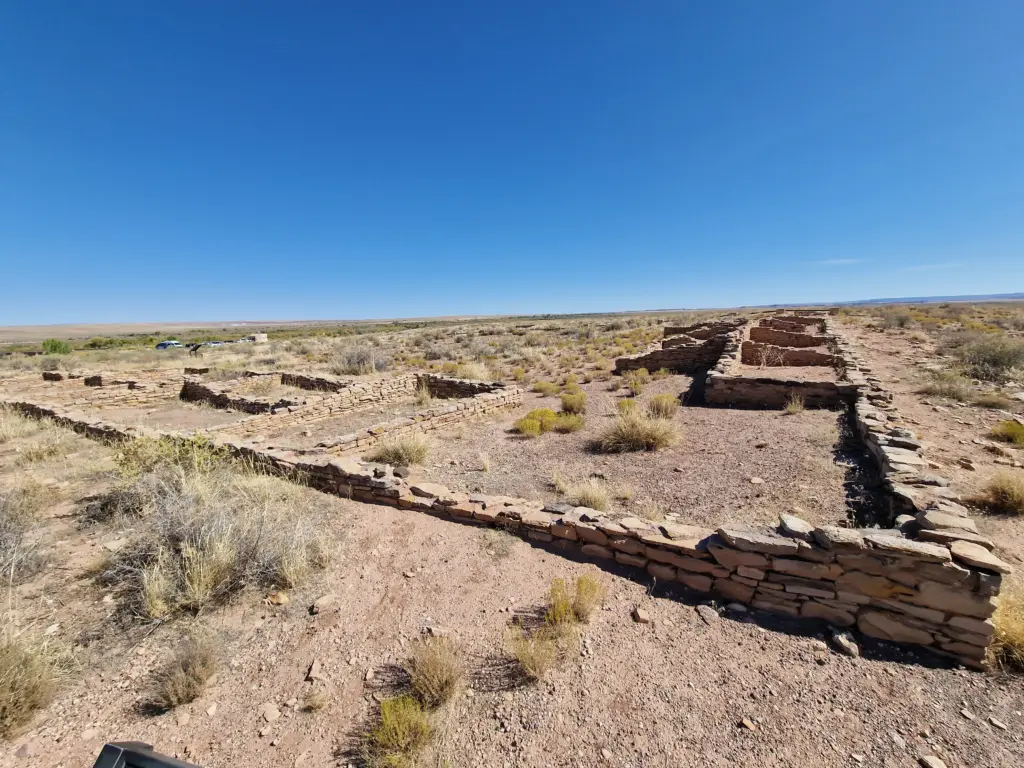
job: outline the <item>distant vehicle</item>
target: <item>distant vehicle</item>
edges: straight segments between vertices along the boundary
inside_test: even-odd
[[[180,342],[176,340],[166,340],[156,344],[156,349],[161,350],[171,348],[179,348],[182,346]]]
[[[220,341],[209,341],[204,343],[204,346],[215,347],[222,346],[224,342]]]

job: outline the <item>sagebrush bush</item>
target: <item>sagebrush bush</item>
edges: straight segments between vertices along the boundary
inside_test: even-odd
[[[962,402],[968,402],[972,396],[972,388],[970,380],[955,372],[937,372],[932,374],[931,379],[917,391],[921,394],[942,397]]]
[[[1001,381],[1007,379],[1012,370],[1024,367],[1024,339],[1013,338],[1002,333],[982,333],[962,336],[952,344],[953,355],[966,367],[968,373],[976,378],[992,381]]]
[[[32,435],[40,431],[41,425],[39,421],[25,416],[10,406],[0,404],[0,445],[15,439]]]
[[[151,704],[157,709],[169,710],[196,700],[203,692],[207,683],[217,670],[217,654],[215,640],[205,635],[196,634],[188,636],[177,648],[171,660],[153,675]]]
[[[583,414],[586,410],[586,394],[582,392],[570,394],[561,394],[561,408],[564,413],[573,414]]]
[[[158,619],[183,610],[195,611],[235,593],[247,585],[293,587],[306,581],[312,572],[325,566],[331,552],[317,516],[324,504],[316,494],[280,479],[224,469],[202,472],[166,465],[125,481],[119,492],[117,514],[136,519],[136,532],[127,546],[112,555],[102,579],[123,589],[130,610],[145,618]]]
[[[409,674],[411,687],[421,702],[428,707],[435,707],[450,700],[458,691],[465,676],[465,669],[460,651],[451,639],[443,637],[426,637],[417,642],[406,665],[406,670]]]
[[[638,404],[636,400],[632,398],[625,398],[618,401],[616,405],[617,410],[620,415],[627,415],[636,413],[638,408]]]
[[[679,402],[678,398],[670,394],[660,394],[652,397],[647,406],[647,413],[650,417],[655,418],[669,419],[673,418],[679,409]]]
[[[1001,422],[991,429],[989,434],[992,438],[1015,445],[1019,447],[1024,447],[1024,425],[1014,420],[1006,420]]]
[[[366,375],[387,370],[391,364],[391,357],[383,351],[365,345],[363,346],[345,346],[339,347],[331,354],[329,366],[331,372],[336,375]]]
[[[471,380],[488,381],[494,378],[487,367],[483,362],[468,362],[460,363],[456,370],[455,375],[460,378]]]
[[[532,389],[534,392],[546,397],[558,395],[561,389],[557,384],[545,381],[540,381],[533,384]]]
[[[533,410],[513,423],[514,430],[527,437],[536,437],[555,428],[558,421],[558,414],[547,407]]]
[[[380,766],[384,768],[407,768],[421,751],[429,744],[433,736],[433,731],[427,715],[419,701],[411,696],[405,695],[380,701],[380,718],[367,735],[366,744],[369,765]]]
[[[651,378],[649,372],[644,368],[628,371],[622,376],[625,383],[630,389],[634,396],[640,396],[643,392],[649,383]]]
[[[567,501],[575,506],[581,506],[600,511],[608,511],[611,507],[611,494],[607,487],[598,480],[593,478],[589,478],[583,481],[574,483],[556,483],[567,497]]]
[[[51,338],[43,341],[41,346],[44,354],[51,355],[62,355],[71,354],[72,348],[68,342],[57,339]]]
[[[972,500],[977,505],[992,513],[1015,516],[1024,516],[1024,479],[1018,475],[1005,472],[994,476]]]
[[[662,419],[654,419],[633,414],[627,414],[617,418],[615,423],[602,436],[599,443],[600,450],[604,452],[650,451],[657,450],[670,446],[678,439],[678,433],[673,422]]]
[[[584,428],[585,424],[584,416],[573,414],[564,413],[558,415],[553,427],[553,431],[561,433],[570,433],[578,431]]]
[[[422,433],[416,432],[412,432],[402,435],[394,436],[383,440],[375,446],[364,456],[365,460],[398,466],[410,466],[424,463],[429,455],[432,445],[430,439]]]

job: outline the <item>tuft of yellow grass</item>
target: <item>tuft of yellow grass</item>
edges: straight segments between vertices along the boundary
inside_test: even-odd
[[[1003,472],[994,476],[972,500],[977,505],[993,513],[1016,516],[1024,516],[1024,478],[1008,472]]]
[[[559,654],[558,633],[550,627],[544,627],[531,633],[526,633],[521,627],[509,629],[505,641],[507,652],[515,658],[526,676],[532,680],[541,680],[557,663]]]
[[[454,643],[448,637],[429,637],[417,642],[406,665],[413,691],[424,705],[430,708],[439,706],[453,698],[460,688],[465,676],[465,669],[461,653]]]
[[[991,429],[989,434],[992,438],[1009,443],[1018,447],[1024,447],[1024,424],[1014,420],[1004,420]]]
[[[57,660],[51,648],[42,642],[25,635],[15,635],[10,628],[5,628],[0,636],[0,737],[9,738],[30,722],[36,711],[47,706],[56,692],[60,676]]]
[[[651,398],[647,405],[647,415],[653,418],[669,419],[673,418],[679,409],[679,399],[670,394],[659,394]]]
[[[990,659],[1004,669],[1024,673],[1024,585],[1019,579],[1011,581],[1004,581],[999,598],[999,605],[993,617],[995,628],[992,642],[989,649]]]
[[[428,436],[418,432],[411,432],[406,434],[388,438],[371,449],[369,453],[364,456],[365,460],[398,466],[407,466],[424,463],[429,455],[432,446]]]
[[[628,414],[617,418],[616,422],[602,436],[599,444],[600,450],[607,453],[618,452],[660,450],[673,444],[678,438],[678,433],[674,423],[664,419],[654,419],[633,414]]]
[[[154,675],[152,701],[153,705],[160,709],[168,710],[193,701],[201,695],[207,683],[217,670],[217,656],[215,641],[208,636],[190,635],[176,651],[171,661]]]
[[[586,394],[580,390],[580,392],[563,394],[561,396],[561,408],[564,413],[580,415],[586,412]]]
[[[804,412],[805,408],[805,401],[803,395],[793,392],[787,401],[784,407],[784,412],[788,415],[795,415]]]
[[[416,756],[426,748],[433,736],[433,730],[427,715],[419,701],[408,694],[383,700],[380,704],[380,719],[368,734],[366,746],[370,764],[388,768],[406,768],[413,765]]]

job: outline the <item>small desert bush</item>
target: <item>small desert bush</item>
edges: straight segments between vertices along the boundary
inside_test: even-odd
[[[421,406],[427,405],[432,402],[433,397],[426,379],[420,379],[420,380],[417,386],[415,396],[415,402]]]
[[[45,461],[59,455],[65,451],[66,446],[67,432],[50,423],[41,425],[34,439],[23,446],[18,456],[18,463],[23,464],[36,463]]]
[[[953,343],[953,354],[966,368],[969,374],[980,379],[992,381],[1001,381],[1007,378],[1014,369],[1024,367],[1024,339],[1014,338],[1001,333],[969,334],[962,343]]]
[[[152,703],[155,708],[162,710],[169,710],[196,700],[203,692],[207,683],[217,670],[217,655],[215,642],[210,637],[199,635],[191,635],[175,651],[172,659],[154,674],[152,685]]]
[[[225,466],[229,459],[229,452],[224,448],[216,446],[210,441],[200,436],[189,440],[140,438],[123,442],[114,457],[120,474],[124,478],[133,478],[160,468],[173,467],[192,473],[206,473]]]
[[[660,394],[653,397],[648,403],[646,408],[648,416],[655,418],[670,419],[675,416],[679,408],[679,403],[678,398],[670,394]]]
[[[960,374],[955,372],[935,372],[927,383],[917,391],[921,394],[942,397],[961,402],[968,402],[972,396],[971,381]]]
[[[584,417],[577,414],[564,413],[558,415],[553,427],[553,431],[561,433],[570,433],[578,431],[584,428],[585,424]]]
[[[1013,581],[1004,581],[999,600],[999,604],[993,617],[994,635],[989,649],[990,657],[1001,667],[1009,671],[1024,672],[1024,585],[1019,578]]]
[[[623,382],[621,378],[616,377],[611,380],[608,387],[608,390],[614,392],[620,390],[623,384]]]
[[[649,373],[646,368],[635,369],[624,374],[623,379],[635,397],[641,395],[649,382],[651,378]]]
[[[433,736],[433,731],[427,714],[420,702],[408,694],[383,700],[380,704],[380,719],[366,736],[367,761],[369,765],[384,768],[411,768],[416,756],[427,747]]]
[[[604,602],[605,592],[604,585],[594,576],[587,574],[577,578],[571,589],[566,580],[559,578],[554,579],[549,590],[548,607],[545,614],[545,622],[550,625],[571,625],[579,623],[588,623],[594,612]]]
[[[50,492],[38,482],[24,480],[16,486],[0,488],[0,577],[10,583],[18,583],[38,570],[42,564],[38,542],[31,541],[29,535],[36,523],[36,515],[45,505]]]
[[[670,446],[677,440],[678,434],[674,424],[664,419],[654,419],[632,414],[617,417],[615,424],[608,429],[601,438],[599,444],[600,450],[606,453],[649,450],[657,450]]]
[[[70,344],[62,340],[50,338],[43,341],[41,346],[44,354],[49,355],[61,355],[70,354],[72,350]]]
[[[546,626],[529,633],[518,627],[510,629],[505,640],[506,650],[518,663],[524,674],[532,680],[540,680],[554,667],[558,660],[559,652],[559,630]]]
[[[0,405],[0,445],[15,439],[32,435],[41,430],[41,426],[38,420],[29,418],[8,405]]]
[[[455,373],[456,377],[471,380],[488,381],[494,378],[485,364],[481,362],[472,361],[468,362],[460,363],[457,368]]]
[[[325,690],[317,688],[309,692],[302,700],[302,710],[308,713],[314,713],[323,710],[330,702],[330,698],[328,694]]]
[[[387,438],[375,446],[364,456],[365,460],[398,466],[408,466],[416,464],[424,464],[431,450],[431,440],[421,432],[411,432],[405,434]]]
[[[784,412],[789,415],[794,415],[804,412],[805,408],[805,401],[803,396],[797,393],[792,393],[788,399],[784,407]]]
[[[1019,447],[1024,447],[1024,425],[1014,420],[1005,420],[993,427],[989,434],[992,438],[1015,445]]]
[[[334,375],[366,375],[387,370],[391,364],[391,359],[387,354],[370,346],[345,346],[335,349],[330,356],[329,369]]]
[[[607,487],[597,480],[592,478],[577,483],[568,483],[556,475],[555,484],[566,496],[568,503],[600,511],[608,511],[611,507],[611,495]]]
[[[52,648],[39,640],[26,635],[16,635],[11,628],[5,628],[0,635],[0,738],[9,738],[30,722],[36,711],[48,705],[56,692],[61,675],[61,661]]]
[[[514,430],[527,437],[536,437],[555,428],[558,420],[558,414],[547,408],[533,409],[526,415],[515,421],[513,425]]]
[[[563,394],[561,397],[561,408],[564,413],[573,414],[583,414],[586,410],[586,394],[582,392],[578,392],[573,394]]]
[[[265,375],[267,376],[259,376],[249,377],[246,382],[243,390],[257,397],[265,397],[269,395],[279,383],[274,376]]]
[[[1011,400],[1001,393],[995,392],[988,392],[977,395],[973,399],[973,404],[983,408],[1008,410],[1012,408],[1014,404]]]
[[[203,473],[167,466],[125,481],[120,488],[117,514],[136,521],[136,534],[125,548],[112,555],[102,580],[120,587],[132,612],[149,619],[161,619],[182,610],[198,611],[206,605],[226,598],[249,585],[291,587],[305,582],[314,570],[325,567],[330,552],[317,516],[321,503],[316,494],[277,478],[225,469]]]
[[[672,372],[668,369],[663,367],[659,369],[652,374],[652,379],[659,380],[671,376]]]
[[[1018,475],[1005,472],[993,477],[972,500],[975,504],[993,513],[1017,516],[1024,516],[1024,478]]]
[[[664,511],[662,507],[654,501],[647,500],[637,502],[633,510],[636,516],[653,522],[658,522],[664,520]]]
[[[465,676],[465,669],[461,653],[454,643],[447,637],[428,637],[416,643],[411,656],[406,665],[406,670],[410,677],[410,684],[417,697],[425,706],[432,708],[449,701],[458,691]]]
[[[638,404],[636,400],[632,398],[624,398],[626,399],[619,400],[616,405],[618,413],[621,415],[635,414],[637,412]]]
[[[491,460],[489,454],[486,452],[481,452],[479,455],[480,465],[481,471],[486,473],[490,472],[491,466]]]
[[[560,387],[555,383],[544,381],[539,381],[532,385],[532,391],[546,397],[554,396],[560,393]]]

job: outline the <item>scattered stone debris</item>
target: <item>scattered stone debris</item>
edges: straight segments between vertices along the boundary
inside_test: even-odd
[[[632,618],[636,623],[647,624],[651,621],[649,613],[646,609],[641,606],[636,606],[632,612]]]
[[[337,596],[333,593],[328,593],[315,600],[313,604],[310,606],[309,613],[312,615],[316,615],[321,613],[327,608],[332,606],[337,602]]]
[[[719,619],[719,614],[712,606],[705,604],[701,604],[696,607],[696,610],[700,618],[709,626],[713,626]]]
[[[860,653],[860,648],[851,632],[844,630],[832,629],[830,636],[834,645],[841,653],[854,658],[859,657]]]

